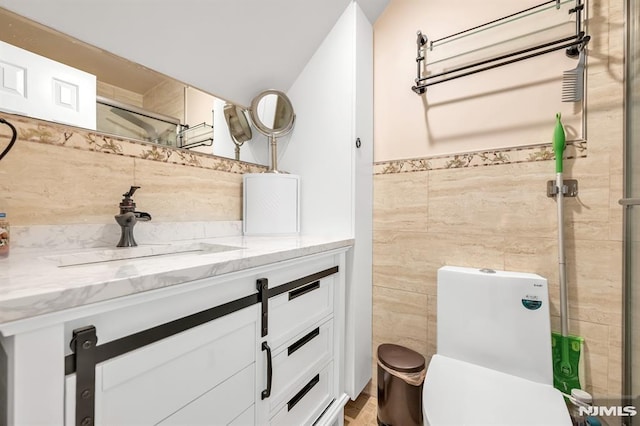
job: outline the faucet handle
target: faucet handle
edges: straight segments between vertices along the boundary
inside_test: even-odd
[[[131,186],[129,192],[128,192],[122,195],[127,198],[132,197],[136,190],[140,188],[139,186]]]
[[[136,190],[140,188],[139,186],[131,186],[130,190],[127,193],[123,194],[123,198],[119,205],[120,210],[120,214],[123,214],[127,212],[132,212],[136,210],[136,205],[132,198],[131,198]]]

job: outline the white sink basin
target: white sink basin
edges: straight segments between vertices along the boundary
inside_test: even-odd
[[[184,244],[174,244],[142,245],[135,247],[128,247],[81,252],[58,255],[44,256],[45,259],[55,261],[59,267],[75,266],[89,264],[110,262],[124,260],[166,256],[193,254],[208,254],[243,249],[241,247],[204,243],[186,243]]]

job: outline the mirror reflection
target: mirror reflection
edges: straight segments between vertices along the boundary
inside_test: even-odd
[[[226,104],[224,107],[224,115],[233,141],[236,147],[235,150],[235,158],[237,161],[240,157],[240,148],[244,143],[252,138],[252,132],[244,109],[237,105],[231,104]]]
[[[164,145],[177,147],[182,145],[177,141],[182,129],[180,120],[176,118],[149,111],[104,97],[98,96],[96,103],[96,130],[101,132]]]
[[[234,138],[225,118],[224,108],[226,104],[234,104],[149,69],[116,56],[34,22],[0,7],[0,41],[48,59],[85,72],[95,77],[95,112],[91,113],[96,123],[76,124],[64,119],[48,118],[26,110],[6,105],[5,96],[0,96],[0,110],[78,126],[117,136],[182,148],[253,163],[267,164],[265,149],[249,141],[251,136],[239,143]],[[73,98],[76,94],[70,88],[62,87],[60,99]],[[7,57],[1,45],[2,53],[0,63]]]
[[[277,138],[288,134],[293,128],[295,120],[295,114],[290,100],[283,92],[275,90],[266,90],[257,95],[252,101],[250,112],[251,119],[257,130],[268,137],[270,142],[271,161],[267,172],[276,173],[280,173],[277,166]]]

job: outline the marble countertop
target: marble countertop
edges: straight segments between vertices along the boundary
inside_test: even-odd
[[[41,249],[17,250],[5,259],[0,259],[0,324],[160,288],[323,252],[353,246],[353,239],[305,236],[287,237],[265,237],[232,236],[141,245],[133,248],[121,248],[109,247],[85,249],[53,250],[45,251]]]

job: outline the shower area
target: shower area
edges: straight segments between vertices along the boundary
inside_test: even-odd
[[[144,109],[139,107],[103,97],[96,96],[96,128],[99,132],[171,147],[189,149],[204,146],[212,146],[213,140],[213,125],[205,122],[195,125],[182,124],[180,119]],[[208,120],[213,124],[213,111],[209,110],[212,117]]]
[[[176,118],[154,113],[109,99],[97,96],[97,131],[155,143],[168,146],[177,146],[177,136],[180,130],[180,120]]]
[[[626,404],[640,409],[640,254],[640,0],[627,0],[626,7],[627,38],[626,42],[625,133],[625,188],[624,198],[619,201],[624,210],[624,286],[624,351],[623,392],[628,398]],[[640,415],[622,421],[628,426],[640,426]]]

